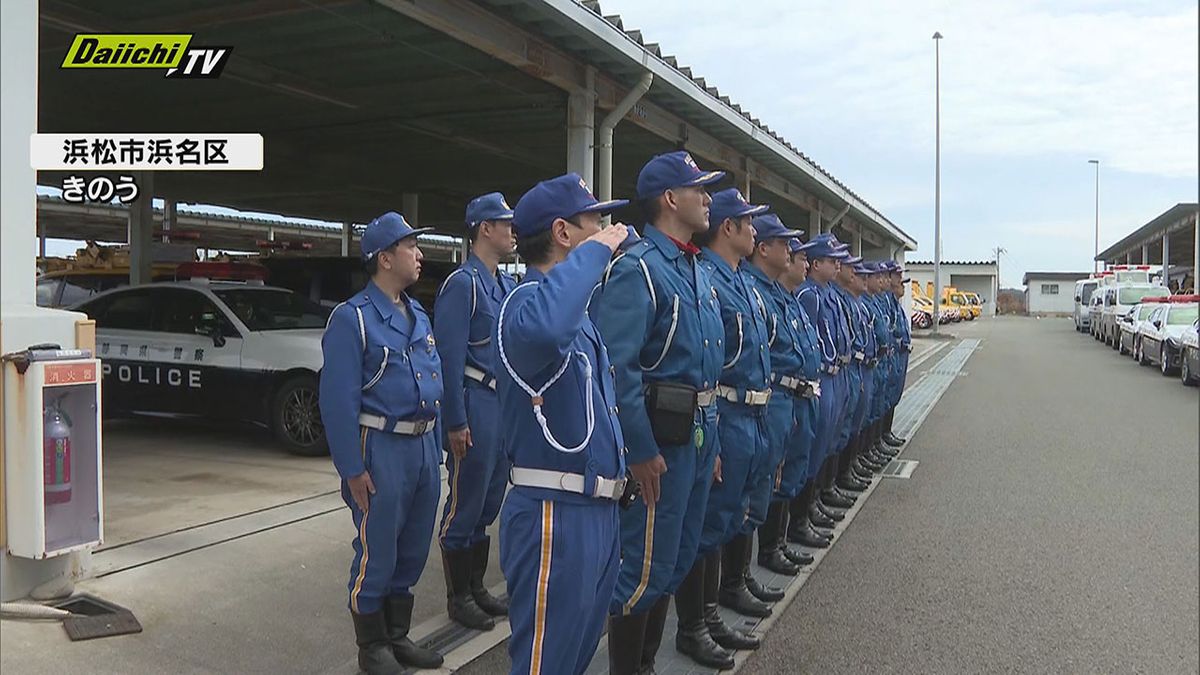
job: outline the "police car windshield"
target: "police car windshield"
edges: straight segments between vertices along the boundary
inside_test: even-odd
[[[1130,288],[1121,288],[1118,293],[1118,304],[1127,305],[1131,305],[1139,303],[1144,298],[1165,295],[1169,293],[1167,289],[1159,287],[1152,287]]]
[[[251,331],[263,331],[297,329],[324,329],[332,308],[324,307],[290,291],[258,289],[225,289],[214,292]]]
[[[1159,305],[1154,304],[1148,304],[1144,305],[1140,305],[1137,316],[1137,320],[1147,320],[1149,316]]]
[[[1200,313],[1200,308],[1196,305],[1184,306],[1170,308],[1167,318],[1167,325],[1190,325],[1195,321]]]

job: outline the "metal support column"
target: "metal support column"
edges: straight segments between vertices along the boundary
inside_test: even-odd
[[[572,93],[568,96],[567,115],[567,171],[578,173],[589,186],[593,185],[595,163],[594,159],[595,95],[594,89],[595,71],[594,67],[588,67],[586,74],[587,88]]]
[[[342,229],[340,238],[341,254],[344,257],[350,256],[353,230],[350,222],[342,222]]]
[[[1149,245],[1144,244],[1141,248],[1141,264],[1149,264]]]
[[[862,234],[860,228],[856,227],[852,233],[852,251],[855,256],[862,256]]]
[[[140,190],[140,198],[132,204],[129,213],[129,227],[128,238],[130,249],[130,285],[135,286],[152,282],[152,252],[154,221],[153,201],[154,191],[154,172],[147,171],[138,173],[136,180]]]
[[[1170,261],[1170,238],[1169,233],[1164,233],[1162,241],[1162,258],[1163,262],[1162,267],[1162,272],[1163,284],[1169,287]]]
[[[402,214],[408,223],[414,228],[419,227],[420,220],[419,213],[419,195],[415,193],[408,193],[406,192],[402,194]]]
[[[808,235],[809,239],[821,233],[821,221],[820,208],[818,204],[818,207],[809,211],[809,220]]]
[[[170,233],[175,227],[177,220],[177,204],[175,200],[171,199],[164,199],[164,205],[162,227],[163,233],[162,240],[163,244],[170,243]]]

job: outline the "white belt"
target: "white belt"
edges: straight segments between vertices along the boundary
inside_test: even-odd
[[[776,384],[796,395],[808,398],[820,397],[820,385],[819,381],[813,380],[806,380],[796,377],[773,375],[773,379]],[[811,395],[805,396],[805,392],[811,392]]]
[[[865,359],[865,354],[860,351],[855,351],[852,358],[856,361],[863,362]]]
[[[557,490],[577,494],[584,494],[585,479],[583,475],[579,474],[547,470],[513,467],[510,471],[510,482],[515,486],[519,486]],[[597,476],[594,492],[589,496],[618,501],[624,493],[627,479],[610,479]]]
[[[387,421],[386,417],[364,413],[360,413],[358,420],[360,425],[382,431],[411,436],[420,436],[433,430],[436,423],[436,419],[409,421],[397,421],[391,429],[387,428]]]
[[[794,391],[799,388],[804,381],[800,377],[780,376],[774,376],[774,381],[786,389]]]
[[[752,406],[759,406],[766,405],[769,400],[771,392],[770,390],[759,391],[747,390],[744,396],[739,396],[738,389],[724,385],[718,385],[716,389],[716,393],[721,399],[736,403],[740,403]]]
[[[851,356],[839,356],[837,360],[839,364],[845,365],[849,364],[851,360]]]
[[[715,403],[719,391],[715,389],[710,389],[697,392],[697,405],[702,408],[710,406]]]
[[[829,366],[822,364],[821,371],[826,373],[830,375],[836,375],[839,371],[839,365],[836,364]]]
[[[494,377],[489,375],[481,370],[472,366],[466,366],[464,372],[465,377],[482,385],[494,391],[496,390],[496,381]]]

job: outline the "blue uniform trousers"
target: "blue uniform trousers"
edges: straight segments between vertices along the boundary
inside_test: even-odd
[[[581,674],[588,668],[601,636],[620,564],[619,557],[617,503],[609,499],[544,501],[515,488],[505,503],[501,519],[500,558],[510,600],[509,618],[512,634],[508,644],[512,674]]]
[[[868,414],[875,399],[875,372],[877,368],[871,368],[863,364],[860,368],[862,383],[862,389],[853,418],[851,429],[851,435],[856,435],[862,431],[868,423]]]
[[[898,354],[893,386],[887,408],[893,407],[897,405],[903,393],[910,353],[905,352]]]
[[[449,490],[443,513],[439,534],[441,548],[452,550],[467,549],[486,538],[486,530],[497,518],[505,495],[510,464],[498,444],[499,403],[496,392],[470,381],[465,388],[465,400],[469,426],[473,443],[462,460],[458,460],[449,452],[446,457]]]
[[[342,497],[350,508],[357,534],[353,542],[354,553],[348,586],[350,610],[358,614],[372,613],[381,609],[383,598],[394,595],[410,595],[410,589],[418,580],[427,560],[440,492],[440,453],[435,432],[413,437],[364,428],[360,436],[364,462],[377,492],[369,498],[368,511],[360,511],[351,496],[346,481],[342,481]]]
[[[845,408],[839,433],[835,437],[829,452],[833,454],[845,447],[851,435],[858,431],[854,426],[855,418],[862,396],[863,368],[861,364],[855,362],[846,366],[843,371],[846,375],[847,387]]]
[[[828,456],[828,450],[832,443],[830,437],[837,427],[843,408],[844,389],[841,371],[835,375],[822,372],[820,378],[821,395],[819,399],[819,411],[813,448],[810,453],[808,477],[812,478],[818,474],[822,464]]]
[[[795,424],[794,398],[783,390],[773,389],[766,411],[767,440],[766,450],[752,472],[749,485],[749,511],[740,531],[744,534],[751,534],[765,521],[772,497],[778,481],[778,470],[787,449],[787,444]]]
[[[713,484],[708,498],[698,555],[703,556],[731,540],[740,530],[747,514],[752,486],[751,478],[756,466],[767,453],[768,434],[762,406],[755,408],[739,404],[722,402],[717,425],[722,480]]]
[[[716,421],[716,405],[696,413],[703,437],[700,448],[693,442],[660,450],[668,470],[660,476],[661,495],[657,505],[648,506],[644,500],[638,499],[629,508],[620,510],[621,550],[621,567],[610,609],[611,614],[637,614],[647,611],[664,595],[673,594],[696,561],[719,442]]]
[[[810,458],[816,438],[819,409],[819,399],[794,398],[795,422],[787,446],[783,463],[780,470],[780,479],[776,487],[774,499],[791,499],[798,495],[808,481]]]
[[[889,384],[894,365],[894,356],[888,356],[880,360],[878,365],[873,370],[873,393],[867,417],[866,424],[870,425],[880,419],[885,409],[885,405],[889,392]]]

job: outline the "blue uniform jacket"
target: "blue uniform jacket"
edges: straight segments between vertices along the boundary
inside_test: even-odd
[[[842,315],[848,347],[844,354],[852,355],[856,352],[865,353],[867,348],[865,333],[866,327],[864,323],[859,300],[848,291],[836,284],[831,284],[831,291]]]
[[[621,478],[625,474],[623,433],[617,417],[617,398],[612,368],[599,332],[586,314],[589,297],[612,255],[602,243],[583,243],[546,275],[531,267],[522,283],[504,300],[493,341],[497,370],[497,387],[501,409],[501,446],[515,467],[560,471],[584,475],[588,494],[594,489],[596,477]],[[540,499],[593,503],[593,498],[555,490],[516,487]],[[561,371],[559,379],[542,393],[544,425],[536,418],[530,394],[511,376],[514,371],[536,393]],[[589,417],[594,428],[587,437]],[[546,435],[550,435],[561,448],[556,448]]]
[[[816,350],[806,351],[806,344],[800,333],[804,328],[798,315],[799,302],[776,282],[768,278],[764,272],[753,264],[746,264],[745,273],[753,282],[756,296],[762,300],[767,308],[769,331],[768,339],[772,376],[800,377],[805,379],[814,379],[819,362]],[[815,374],[811,378],[807,374],[808,368]]]
[[[459,431],[467,426],[464,389],[467,384],[464,373],[466,366],[474,367],[493,377],[497,374],[494,365],[491,341],[501,302],[516,284],[511,276],[501,271],[494,277],[483,262],[472,253],[465,263],[448,276],[439,290],[434,307],[434,333],[442,363],[443,375],[446,388],[441,420],[444,431]]]
[[[803,309],[815,326],[817,331],[822,365],[828,367],[835,365],[841,353],[837,336],[843,330],[838,327],[836,309],[827,295],[828,287],[832,284],[821,284],[809,278],[797,291],[796,296]]]
[[[708,273],[716,294],[724,329],[724,359],[719,380],[722,384],[737,389],[740,397],[744,397],[746,390],[763,391],[770,387],[771,357],[768,351],[767,307],[761,296],[752,291],[753,283],[744,271],[732,269],[725,260],[710,249],[704,249],[699,260]]]
[[[906,313],[902,303],[898,297],[891,293],[887,293],[895,319],[893,329],[893,331],[900,345],[906,349],[911,346],[911,329],[910,320]]]
[[[867,295],[863,296],[873,317],[873,331],[877,346],[876,356],[883,357],[884,353],[895,349],[896,343],[893,333],[893,324],[894,318],[887,303],[886,298],[881,294]]]
[[[613,262],[604,282],[597,288],[591,305],[592,317],[604,338],[616,373],[620,423],[626,439],[628,461],[633,464],[647,461],[661,453],[653,436],[645,404],[645,385],[650,382],[670,382],[707,390],[716,386],[723,362],[724,330],[714,291],[706,271],[687,256],[664,234],[652,225],[646,225],[645,235]]]
[[[323,362],[319,385],[319,404],[332,459],[340,475],[346,480],[365,472],[360,435],[359,413],[384,416],[388,422],[435,419],[440,409],[443,392],[440,360],[428,316],[418,301],[406,296],[407,315],[371,281],[366,288],[335,308],[331,314],[322,340]]]

